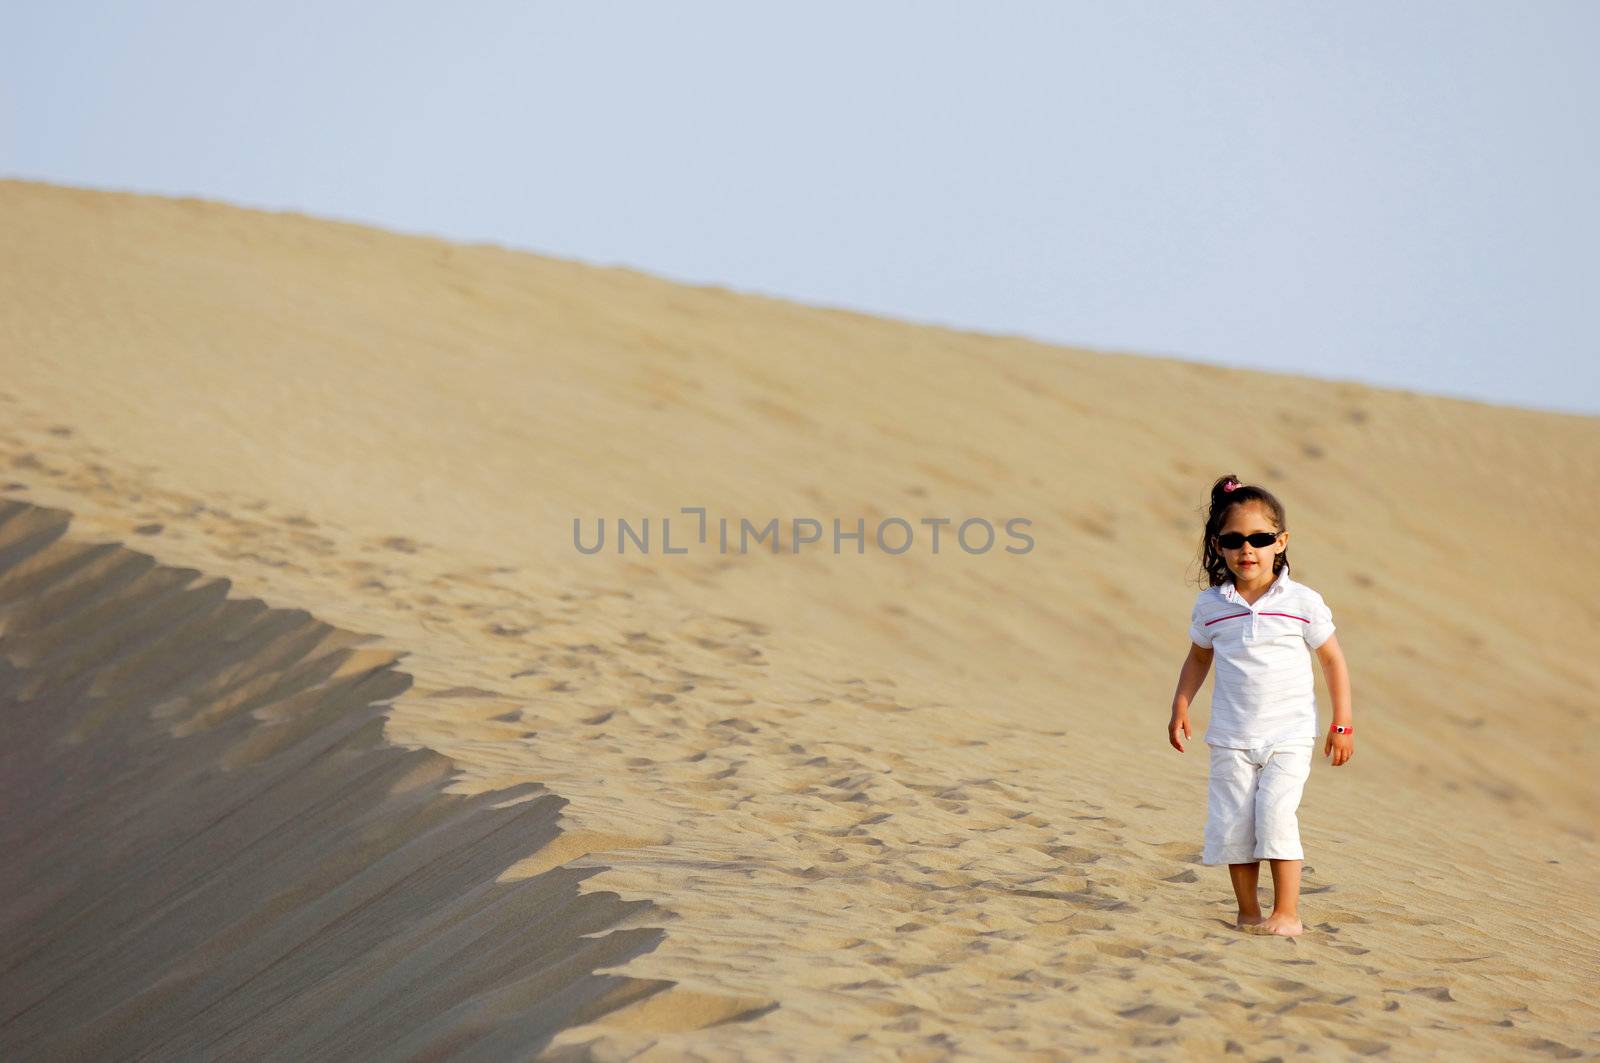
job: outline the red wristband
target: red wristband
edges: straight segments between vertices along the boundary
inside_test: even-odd
[[[1353,725],[1335,725],[1331,728],[1334,733],[1345,734],[1353,733]]]

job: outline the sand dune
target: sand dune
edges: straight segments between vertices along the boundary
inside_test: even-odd
[[[1172,1057],[1237,1049],[1246,1057],[1571,1058],[1600,1052],[1595,784],[1599,564],[1585,550],[1600,494],[1600,420],[929,328],[510,252],[224,205],[2,182],[0,264],[0,702],[7,718],[0,915],[0,1055],[23,1058],[121,1054],[448,1055],[489,1058]],[[1199,865],[1205,750],[1171,751],[1163,734],[1195,585],[1200,503],[1222,471],[1271,484],[1289,504],[1293,569],[1331,604],[1355,682],[1358,755],[1339,770],[1318,757],[1302,808],[1305,936],[1291,941],[1237,933],[1225,874]],[[572,519],[675,517],[698,505],[714,519],[1030,518],[1031,553],[848,552],[579,554]]]
[[[558,847],[561,798],[530,782],[464,797],[447,793],[452,763],[432,750],[402,750],[383,740],[385,703],[412,685],[393,652],[296,611],[228,598],[228,586],[118,545],[72,543],[65,514],[10,501],[0,505],[0,602],[6,621],[0,690],[8,720],[4,767],[3,972],[7,1058],[224,1058],[372,1052],[435,1056],[447,1048],[487,1058],[666,987],[658,983],[592,973],[656,946],[662,931],[635,929],[585,937],[637,917],[648,904],[578,890],[589,871],[554,866],[541,875],[496,881],[517,853]]]

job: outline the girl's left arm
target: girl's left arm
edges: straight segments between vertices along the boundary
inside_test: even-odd
[[[1353,754],[1353,734],[1335,734],[1331,726],[1353,726],[1352,700],[1348,668],[1335,634],[1329,636],[1325,642],[1314,651],[1321,663],[1333,704],[1333,719],[1325,744],[1324,755],[1333,754],[1333,765],[1337,766],[1350,759]]]

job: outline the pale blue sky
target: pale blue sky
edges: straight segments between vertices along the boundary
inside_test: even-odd
[[[509,247],[923,322],[1094,347],[1285,371],[1556,410],[1600,414],[1600,202],[1599,2],[932,3],[425,3],[0,2],[0,175],[94,187],[209,198]]]

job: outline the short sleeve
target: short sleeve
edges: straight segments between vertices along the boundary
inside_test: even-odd
[[[1331,611],[1319,593],[1315,597],[1310,607],[1309,623],[1305,629],[1304,634],[1307,645],[1314,650],[1320,648],[1335,632]]]
[[[1212,637],[1210,632],[1203,623],[1202,612],[1199,598],[1197,597],[1192,613],[1189,636],[1193,643],[1204,648],[1212,648]]]

